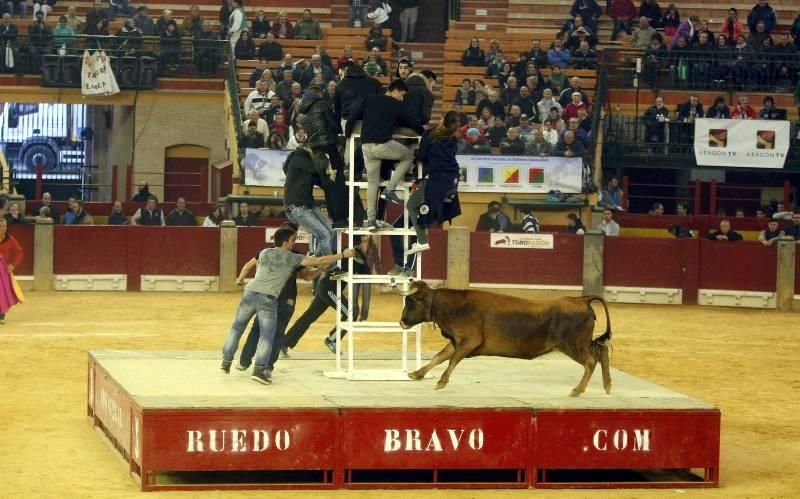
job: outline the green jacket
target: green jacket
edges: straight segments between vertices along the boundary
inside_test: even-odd
[[[319,22],[312,19],[308,21],[301,19],[294,25],[294,39],[303,39],[316,40],[322,38],[320,25]]]
[[[75,42],[74,38],[75,34],[73,30],[70,26],[61,27],[57,24],[52,31],[53,38],[52,39],[54,47],[58,48],[64,45],[69,48],[73,46]]]

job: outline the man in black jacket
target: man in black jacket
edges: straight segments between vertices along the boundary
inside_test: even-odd
[[[367,97],[381,94],[383,89],[382,85],[378,80],[367,75],[362,66],[351,61],[347,61],[340,67],[340,71],[344,71],[344,75],[337,85],[334,97],[334,112],[336,119],[340,121],[343,127],[353,110],[359,107]],[[344,160],[346,164],[350,164],[350,153],[349,140],[345,144]]]
[[[709,233],[707,237],[709,240],[724,241],[739,241],[743,239],[741,235],[731,229],[731,225],[729,220],[723,219],[720,223],[720,229]]]
[[[398,161],[393,174],[387,184],[384,198],[398,204],[400,200],[393,191],[403,179],[411,167],[413,159],[413,151],[392,138],[394,129],[400,126],[410,128],[420,135],[425,131],[417,119],[408,115],[402,103],[408,87],[402,80],[394,80],[389,86],[385,94],[366,98],[360,107],[351,114],[346,125],[345,136],[349,139],[357,122],[363,120],[361,128],[361,140],[368,181],[368,227],[370,231],[391,230],[392,226],[386,222],[376,220],[378,191],[380,180],[380,168],[381,160],[385,159]]]
[[[284,202],[287,218],[292,222],[311,233],[317,242],[314,256],[323,256],[333,254],[333,246],[335,235],[329,220],[320,209],[314,206],[313,187],[321,184],[321,177],[328,174],[328,164],[324,157],[314,156],[314,152],[306,143],[288,156],[283,167],[286,177],[284,187]]]
[[[408,90],[403,101],[403,105],[408,115],[416,118],[423,126],[428,124],[430,120],[435,97],[432,92],[436,79],[436,75],[432,71],[426,70],[419,73],[413,73],[405,80]]]
[[[297,110],[298,114],[297,121],[305,130],[309,147],[317,154],[326,155],[335,173],[335,179],[332,183],[326,175],[321,177],[323,187],[325,194],[329,215],[334,222],[334,227],[346,227],[348,215],[347,204],[347,192],[344,175],[344,165],[338,149],[338,138],[341,128],[326,100],[322,98],[322,90],[319,86],[313,85],[307,89],[300,102]]]

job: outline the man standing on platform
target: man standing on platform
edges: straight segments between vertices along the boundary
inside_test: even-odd
[[[275,232],[274,239],[275,247],[262,250],[257,258],[253,258],[244,265],[236,281],[237,285],[243,285],[245,277],[256,267],[255,278],[247,285],[237,310],[235,318],[223,347],[223,358],[220,368],[225,374],[229,373],[241,337],[251,318],[255,315],[259,323],[260,337],[255,356],[255,365],[251,379],[263,384],[271,384],[271,378],[267,368],[272,351],[277,322],[277,297],[298,266],[311,267],[326,267],[341,259],[354,257],[355,250],[351,248],[337,254],[318,257],[308,257],[291,252],[296,239],[296,234],[292,229],[282,228]]]

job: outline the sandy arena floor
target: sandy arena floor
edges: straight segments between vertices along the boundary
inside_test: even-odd
[[[797,361],[798,314],[698,307],[611,305],[612,323],[615,334],[613,366],[719,406],[723,413],[721,471],[722,488],[709,490],[547,491],[505,491],[277,492],[193,492],[139,493],[121,462],[91,427],[86,418],[86,351],[90,349],[220,349],[240,296],[232,294],[82,293],[28,293],[28,302],[12,310],[0,331],[0,498],[62,497],[97,498],[138,497],[264,497],[268,494],[283,498],[312,497],[459,498],[474,497],[676,497],[800,497],[800,416],[800,365]],[[323,350],[321,339],[334,322],[333,312],[328,312],[300,343],[299,350]],[[371,319],[398,320],[398,298],[384,295],[374,297]],[[437,332],[428,331],[425,341],[426,351],[438,350],[444,342]],[[363,341],[378,350],[389,350],[393,336]],[[300,298],[298,310],[302,311],[310,301],[306,291]]]

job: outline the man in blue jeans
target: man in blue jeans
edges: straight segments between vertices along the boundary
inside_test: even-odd
[[[262,250],[256,258],[250,260],[243,267],[237,279],[237,285],[242,285],[246,276],[256,267],[255,277],[246,287],[223,348],[223,358],[220,369],[225,373],[229,373],[241,337],[251,318],[255,315],[259,323],[260,335],[255,357],[255,365],[251,379],[263,384],[271,384],[271,377],[267,370],[277,325],[277,297],[297,266],[311,267],[326,267],[343,258],[351,258],[355,252],[352,248],[338,254],[315,257],[307,257],[291,252],[296,238],[296,233],[290,229],[279,229],[274,236],[275,247]]]

